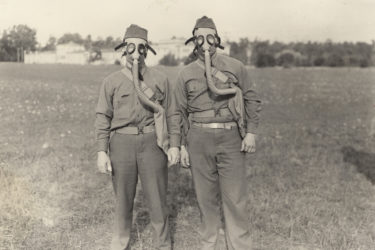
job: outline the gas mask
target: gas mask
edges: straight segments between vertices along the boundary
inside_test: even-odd
[[[131,68],[132,75],[134,87],[137,94],[141,100],[145,104],[153,109],[156,114],[163,108],[161,106],[156,104],[148,99],[140,88],[139,75],[139,65],[143,65],[145,59],[147,55],[148,50],[151,50],[155,55],[156,53],[148,44],[144,39],[138,38],[126,38],[124,42],[115,48],[115,50],[125,47],[124,51],[122,56],[126,56],[126,59],[128,67]]]
[[[114,49],[117,50],[124,47],[125,47],[122,56],[126,56],[126,60],[128,64],[133,65],[134,58],[135,59],[137,59],[139,63],[143,64],[144,60],[147,56],[148,49],[149,50],[154,54],[156,55],[156,53],[148,43],[144,39],[138,38],[127,38],[119,45]]]
[[[213,34],[209,34],[205,36],[204,35],[200,35],[196,36],[194,43],[196,48],[199,55],[202,55],[206,52],[204,51],[208,51],[210,55],[211,56],[216,53],[216,39],[214,35]]]
[[[193,37],[192,37],[185,42],[185,46],[186,45],[191,42],[194,42],[195,46],[193,52],[198,54],[198,55],[203,57],[204,53],[208,50],[211,56],[215,54],[216,52],[216,48],[224,49],[224,48],[221,44],[221,40],[214,29],[206,28],[198,28],[193,31]]]
[[[236,90],[233,88],[222,89],[218,89],[215,84],[212,76],[211,59],[212,55],[216,54],[216,48],[218,47],[222,49],[224,48],[220,44],[220,39],[215,30],[210,28],[198,28],[193,31],[194,36],[188,40],[187,40],[185,44],[194,41],[195,45],[194,52],[197,52],[199,57],[204,58],[206,76],[207,78],[207,83],[209,90],[213,93],[217,95],[225,95],[236,94]]]

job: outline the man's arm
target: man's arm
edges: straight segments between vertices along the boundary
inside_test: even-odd
[[[113,115],[113,91],[110,87],[108,81],[104,80],[100,89],[99,98],[96,110],[96,118],[95,123],[96,133],[97,149],[98,155],[97,164],[99,171],[103,173],[107,173],[112,171],[111,163],[109,158],[107,154],[111,123]]]
[[[110,131],[111,123],[113,115],[113,91],[106,80],[104,80],[101,86],[96,111],[96,115],[95,126],[96,130],[97,150],[98,152],[101,151],[107,152],[108,148],[108,144],[110,135]]]
[[[185,117],[187,117],[187,98],[184,80],[180,74],[177,79],[176,83],[174,87],[170,105],[169,106],[167,118],[169,135],[170,137],[170,147],[181,147],[181,142],[183,135],[183,128],[187,121],[185,121]]]
[[[259,114],[261,110],[261,102],[256,92],[254,91],[252,83],[247,70],[245,66],[242,63],[240,67],[239,79],[239,83],[242,90],[244,102],[246,126],[246,134],[242,142],[241,151],[249,153],[253,153],[256,151],[255,136],[256,132],[259,122]]]
[[[256,134],[257,127],[258,127],[261,108],[261,101],[259,97],[253,88],[253,85],[248,73],[248,71],[244,65],[242,65],[239,74],[239,86],[242,90],[244,101],[245,115],[245,119],[247,124],[246,131],[247,133]]]
[[[186,92],[183,79],[180,74],[177,79],[176,83],[173,90],[173,93],[170,105],[169,105],[167,118],[169,137],[170,143],[170,147],[168,151],[168,160],[173,163],[176,163],[180,161],[180,152],[179,148],[184,141],[185,141],[185,137],[183,129],[183,122],[184,114],[186,114],[187,101]],[[183,140],[183,142],[180,141]]]

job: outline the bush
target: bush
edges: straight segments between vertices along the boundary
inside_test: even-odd
[[[341,67],[345,65],[344,60],[340,55],[336,54],[331,54],[333,55],[328,56],[326,64],[328,65],[326,66],[335,67]]]
[[[365,67],[369,67],[370,65],[370,61],[364,58],[362,58],[359,63],[360,67],[364,68]]]
[[[322,57],[318,57],[314,59],[314,66],[323,66],[325,63],[325,59]]]
[[[275,66],[276,62],[274,56],[270,54],[259,54],[256,59],[256,67],[271,67]]]
[[[176,66],[180,63],[178,61],[173,54],[169,53],[168,54],[164,56],[164,57],[160,59],[159,64],[167,66]]]
[[[340,55],[336,54],[331,54],[327,59],[327,66],[334,67],[341,67],[345,65],[343,58]]]
[[[289,52],[287,52],[280,54],[280,55],[277,59],[277,65],[281,66],[285,68],[288,68],[295,65],[295,58],[293,53]]]

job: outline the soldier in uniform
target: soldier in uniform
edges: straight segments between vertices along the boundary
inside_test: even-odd
[[[129,249],[129,245],[133,214],[133,207],[138,177],[140,177],[143,192],[149,208],[151,222],[154,233],[154,243],[157,249],[171,249],[171,244],[168,220],[168,214],[166,198],[167,192],[167,164],[168,136],[165,111],[168,107],[170,98],[169,83],[165,74],[146,66],[145,61],[148,51],[155,52],[148,43],[147,30],[136,25],[130,25],[127,29],[122,43],[114,49],[121,49],[126,57],[126,64],[121,70],[111,74],[105,78],[101,87],[96,112],[96,127],[98,158],[97,164],[101,172],[111,172],[116,200],[114,233],[110,249],[117,250]],[[178,159],[173,157],[171,164],[175,164]]]
[[[181,141],[184,137],[184,126],[190,122],[186,121],[187,116],[192,122],[186,136],[187,146],[181,145],[181,163],[186,166],[191,164],[191,169],[194,186],[200,210],[202,223],[199,230],[202,243],[202,249],[215,249],[220,231],[222,227],[221,214],[222,208],[224,219],[225,238],[228,249],[238,250],[251,248],[251,243],[246,206],[247,202],[247,191],[245,161],[245,153],[255,153],[255,135],[259,119],[260,101],[252,86],[247,69],[241,62],[228,56],[217,54],[215,49],[222,48],[215,24],[212,19],[205,16],[197,20],[193,33],[193,37],[186,42],[194,42],[195,46],[194,52],[198,54],[198,60],[184,67],[179,73],[172,100],[170,115],[168,120],[170,139],[170,146],[169,153],[177,157]]]

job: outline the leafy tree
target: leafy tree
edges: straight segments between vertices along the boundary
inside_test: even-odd
[[[230,56],[231,56],[239,60],[245,64],[249,64],[250,62],[249,54],[251,49],[251,45],[249,40],[247,39],[249,38],[241,38],[239,43],[233,42],[230,43],[231,46],[230,51]]]
[[[84,42],[80,34],[76,33],[67,33],[58,39],[58,44],[63,44],[67,43],[72,42],[79,44],[83,44]]]
[[[87,35],[87,37],[85,38],[83,43],[86,50],[87,50],[91,49],[92,45],[92,40],[91,35]]]
[[[51,36],[48,41],[46,45],[40,49],[43,51],[52,51],[56,50],[56,45],[57,39],[55,37]]]
[[[31,28],[26,25],[15,25],[7,31],[4,31],[2,36],[0,40],[0,61],[16,61],[18,60],[23,61],[23,51],[35,51],[37,43],[36,36],[36,30]]]

